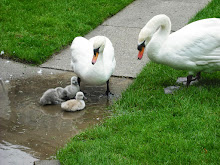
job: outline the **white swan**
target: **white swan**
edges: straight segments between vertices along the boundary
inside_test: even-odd
[[[88,40],[82,37],[76,37],[73,41],[71,47],[71,65],[73,70],[77,75],[79,78],[79,86],[80,84],[80,80],[92,85],[101,85],[105,83],[107,83],[107,90],[106,92],[107,96],[110,92],[109,87],[109,79],[112,74],[114,70],[116,65],[116,61],[114,55],[114,49],[111,42],[107,37],[103,36],[97,36]]]
[[[143,27],[139,34],[138,43],[138,51],[139,49],[138,59],[141,59],[143,55],[145,47],[146,45],[146,51],[149,59],[157,63],[164,64],[176,69],[184,70],[188,70],[189,74],[187,77],[187,87],[193,79],[192,78],[193,74],[197,74],[196,78],[200,79],[200,72],[211,72],[220,70],[220,19],[216,18],[205,19],[194,22],[171,34],[170,35],[171,27],[171,23],[169,18],[165,15],[161,14],[154,17]]]
[[[76,95],[76,99],[72,99],[65,102],[61,103],[61,108],[67,111],[71,111],[73,112],[79,110],[81,110],[85,108],[85,103],[83,99],[85,97],[83,93],[84,92],[77,92]]]

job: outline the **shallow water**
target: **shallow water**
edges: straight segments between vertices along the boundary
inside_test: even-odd
[[[11,80],[9,85],[7,85],[7,91],[5,95],[0,87],[0,164],[32,164],[36,160],[51,159],[55,154],[58,149],[66,144],[70,138],[87,128],[93,126],[101,121],[111,115],[111,111],[107,109],[107,106],[120,96],[121,92],[127,88],[127,87],[132,81],[132,79],[111,77],[110,81],[110,86],[111,92],[115,94],[111,99],[107,99],[107,97],[103,96],[106,90],[106,85],[95,87],[81,83],[81,90],[86,93],[87,100],[85,100],[86,104],[86,108],[84,110],[75,112],[66,112],[61,109],[59,105],[40,106],[38,102],[44,91],[50,88],[54,88],[59,86],[64,87],[70,84],[70,79],[73,74],[68,72],[63,74],[44,76],[39,76],[26,79],[21,79]]]

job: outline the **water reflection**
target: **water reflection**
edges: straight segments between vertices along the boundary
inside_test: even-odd
[[[27,79],[10,80],[10,86],[8,86],[7,94],[3,94],[2,90],[0,93],[0,159],[7,164],[11,164],[9,155],[19,153],[17,150],[24,152],[28,155],[20,156],[16,157],[16,160],[21,161],[25,159],[28,160],[30,155],[35,159],[49,159],[55,154],[57,149],[62,146],[72,137],[84,129],[100,122],[104,118],[112,114],[105,108],[113,101],[103,96],[106,90],[106,86],[93,87],[82,83],[81,90],[86,93],[87,100],[85,100],[86,104],[86,108],[84,110],[75,112],[66,112],[61,109],[60,105],[40,106],[38,102],[43,92],[50,88],[54,88],[58,86],[64,87],[70,83],[70,79],[73,75],[73,73],[66,73],[64,74],[34,77]],[[125,78],[113,78],[110,79],[111,91],[115,94],[116,98],[120,95],[121,91],[125,89],[133,81]],[[27,162],[22,163],[27,165]],[[24,148],[20,149],[22,145]],[[5,152],[9,150],[11,152]]]

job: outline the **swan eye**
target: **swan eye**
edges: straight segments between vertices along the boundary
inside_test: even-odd
[[[142,47],[145,47],[145,41],[143,41],[139,46],[138,44],[137,48],[140,52],[142,49]]]
[[[100,47],[96,49],[94,49],[94,54],[96,57],[97,52],[98,54],[99,52]]]

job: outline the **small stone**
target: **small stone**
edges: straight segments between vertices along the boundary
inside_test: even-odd
[[[165,88],[164,89],[164,93],[167,94],[174,94],[172,93],[180,88],[180,86],[170,86]]]
[[[187,77],[179,77],[176,82],[176,83],[180,84],[184,84],[185,82],[185,85],[187,81]]]

